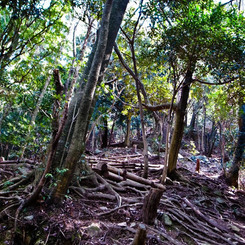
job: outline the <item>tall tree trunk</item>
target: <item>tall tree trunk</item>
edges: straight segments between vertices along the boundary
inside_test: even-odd
[[[55,169],[61,167],[62,162],[65,157],[67,152],[66,153],[67,148],[68,150],[67,143],[71,138],[72,133],[72,129],[74,129],[74,125],[75,119],[77,115],[78,109],[77,110],[78,95],[82,95],[80,89],[71,100],[69,104],[69,108],[68,115],[60,140],[58,143],[57,149],[53,160],[52,169],[53,174],[55,174]],[[77,26],[75,26],[73,34],[73,56],[72,67],[70,68],[68,80],[66,83],[66,88],[65,86],[66,91],[69,91],[66,97],[73,93],[74,86],[77,81],[79,72],[80,68],[81,69],[80,65],[74,67],[74,65],[76,57],[76,38],[75,34]],[[91,20],[88,26],[87,32],[78,58],[79,61],[82,62],[84,56],[85,50],[87,46],[88,40],[90,36],[92,28],[93,20]],[[85,68],[85,75],[88,72]],[[93,61],[89,61],[90,63]]]
[[[88,79],[89,72],[90,72],[98,41],[96,41],[91,52],[82,77],[79,81],[79,89],[75,94],[70,104],[69,109],[68,118],[64,130],[63,134],[59,143],[55,157],[54,162],[56,166],[62,166],[63,163],[68,151],[70,145],[71,139],[76,121],[78,113],[78,109],[84,95],[83,91],[84,85]],[[103,61],[101,68],[99,77],[98,82],[102,81],[103,75],[108,65],[109,61],[116,38],[129,0],[114,0],[113,3],[110,19],[108,39]],[[97,40],[99,38],[97,35]]]
[[[177,165],[177,161],[179,150],[181,146],[182,136],[183,138],[184,127],[185,123],[184,122],[187,105],[188,97],[189,99],[189,94],[190,86],[192,82],[192,71],[188,70],[183,84],[182,86],[181,97],[177,107],[176,112],[175,124],[173,133],[169,152],[168,165],[168,175],[170,175],[174,174]]]
[[[140,116],[141,121],[142,137],[144,149],[143,147],[144,166],[143,175],[144,178],[148,178],[148,144],[146,136],[145,128],[144,117],[143,108],[140,93],[139,89],[140,90],[139,84],[136,80],[136,85],[138,101],[139,104]]]
[[[219,130],[220,136],[219,134],[220,138],[220,143],[221,159],[221,163],[225,176],[226,174],[226,165],[225,161],[226,163],[225,147],[225,137],[223,127],[224,127],[222,123],[220,121],[219,124]]]
[[[148,145],[147,141],[146,136],[144,121],[144,115],[143,110],[142,101],[140,93],[141,89],[141,84],[142,84],[139,78],[138,74],[136,61],[134,49],[134,39],[132,39],[131,42],[131,51],[133,62],[134,67],[134,71],[127,65],[125,61],[116,44],[114,46],[115,51],[117,54],[120,61],[126,70],[128,71],[135,81],[136,85],[136,91],[137,95],[138,103],[140,114],[141,127],[142,133],[142,137],[144,149],[143,148],[144,164],[143,177],[146,178],[148,177]]]
[[[103,126],[101,138],[102,142],[101,146],[102,148],[106,148],[108,145],[108,125],[107,118],[105,117],[102,118],[103,124]]]
[[[243,155],[245,144],[245,104],[244,104],[240,106],[239,117],[238,125],[239,127],[239,131],[237,143],[236,147],[232,164],[231,168],[230,168],[226,178],[227,182],[230,186],[233,186],[238,187],[238,180],[239,170],[243,159]]]
[[[130,145],[130,135],[131,129],[130,131],[131,123],[131,115],[128,115],[127,118],[127,129],[124,143],[125,145],[125,146],[129,147]]]
[[[203,125],[202,130],[201,145],[201,152],[204,153],[205,151],[205,143],[206,127],[206,108],[204,103],[203,106]]]
[[[98,43],[94,57],[89,74],[87,82],[84,89],[84,95],[81,102],[79,106],[79,110],[77,118],[68,153],[63,166],[66,170],[63,174],[59,176],[56,187],[52,195],[54,202],[58,202],[63,199],[64,195],[65,195],[74,174],[76,166],[79,161],[81,156],[84,151],[84,147],[87,125],[88,124],[90,108],[92,104],[94,96],[97,83],[99,78],[100,72],[106,49],[109,29],[109,24],[110,16],[112,5],[112,0],[107,0],[104,8],[100,31],[99,36]]]
[[[210,157],[213,151],[214,146],[216,139],[217,129],[214,121],[212,124],[212,128],[210,133],[206,135],[205,140],[205,156],[206,154],[209,158]]]
[[[188,131],[188,135],[190,138],[191,139],[195,141],[195,143],[198,139],[198,132],[196,132],[196,123],[198,115],[198,111],[200,107],[200,106],[199,102],[198,102],[193,105],[193,111],[192,116],[189,127]]]
[[[11,103],[6,103],[8,104],[4,105],[2,114],[0,118],[0,135],[1,137],[2,126],[3,122],[7,116],[9,111],[10,110],[12,106],[12,102],[9,102]]]
[[[112,126],[110,132],[109,141],[109,145],[111,145],[114,140],[114,130],[117,118],[114,118]]]

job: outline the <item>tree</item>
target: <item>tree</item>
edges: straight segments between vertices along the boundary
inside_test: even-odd
[[[78,110],[79,105],[84,95],[83,90],[88,78],[97,45],[97,40],[92,49],[85,67],[81,78],[78,79],[78,84],[79,84],[78,88],[71,101],[69,108],[68,116],[61,139],[59,142],[57,150],[55,157],[53,161],[53,165],[54,169],[58,167],[58,168],[62,168],[64,161],[68,151],[74,129],[74,126],[76,122],[76,117]],[[101,68],[100,75],[98,82],[99,85],[102,80],[105,71],[109,63],[110,58],[115,40],[123,18],[124,13],[128,4],[128,0],[118,1],[120,0],[114,0],[113,2],[111,19],[110,19],[108,39],[107,45],[103,61]],[[96,99],[94,99],[90,113],[90,117],[94,108]],[[86,127],[88,128],[88,124]]]
[[[0,9],[1,16],[0,43],[1,50],[0,53],[0,68],[1,76],[8,71],[5,69],[14,63],[13,62],[21,63],[21,56],[24,54],[34,54],[41,43],[43,45],[48,42],[50,44],[49,48],[51,48],[51,37],[59,35],[65,37],[62,33],[65,26],[62,22],[61,18],[69,9],[69,4],[65,4],[61,1],[51,1],[50,5],[45,9],[40,1],[22,1],[11,1],[2,3]]]
[[[113,45],[114,41],[109,38],[109,25],[111,20],[110,15],[114,15],[118,13],[112,12],[111,14],[112,4],[113,0],[108,0],[105,5],[102,19],[101,23],[101,27],[99,31],[98,41],[96,47],[96,49],[91,66],[86,84],[84,88],[84,94],[81,101],[79,105],[79,110],[68,153],[63,166],[67,171],[63,175],[58,178],[57,186],[53,193],[53,197],[55,201],[61,200],[64,196],[68,188],[77,164],[79,161],[84,150],[85,137],[90,114],[90,109],[93,101],[97,83],[103,66],[103,62],[109,58],[104,54],[108,55],[107,52],[108,43],[112,42]],[[125,10],[127,5],[127,1],[124,1],[125,7],[123,13]],[[114,4],[118,4],[116,0]],[[116,38],[116,35],[113,37]]]
[[[238,78],[238,71],[241,69],[244,62],[243,56],[244,36],[244,19],[242,15],[237,12],[235,8],[231,8],[227,9],[219,4],[217,5],[210,1],[195,1],[169,2],[151,1],[148,5],[152,26],[151,32],[152,38],[156,44],[155,52],[163,51],[168,54],[169,59],[174,60],[173,64],[176,71],[183,80],[179,83],[178,87],[181,92],[176,112],[175,124],[170,147],[168,162],[168,175],[175,173],[178,153],[181,146],[181,140],[183,135],[184,125],[184,117],[186,112],[191,84],[196,81],[204,81],[203,77],[207,79],[208,77],[221,83],[228,83]]]
[[[243,162],[243,155],[245,144],[245,104],[243,103],[240,105],[239,112],[238,124],[239,128],[238,137],[234,154],[234,156],[231,168],[230,168],[228,173],[226,177],[227,182],[230,186],[234,186],[238,188],[238,179],[240,167],[244,165]]]
[[[136,84],[136,90],[140,115],[141,125],[143,144],[144,148],[143,152],[144,160],[144,166],[143,177],[146,178],[148,177],[148,145],[146,137],[145,125],[144,120],[143,105],[142,107],[141,91],[144,95],[145,93],[145,89],[144,91],[143,85],[139,78],[139,76],[135,54],[135,43],[136,33],[141,15],[142,1],[140,3],[140,12],[137,20],[134,27],[134,28],[131,39],[128,35],[125,34],[129,44],[131,52],[133,65],[133,70],[130,69],[130,68],[125,62],[117,46],[115,44],[115,50],[121,62],[126,69],[134,79]],[[146,100],[146,95],[145,98]]]
[[[24,1],[2,1],[0,8],[0,16],[1,20],[0,31],[0,69],[1,92],[1,105],[5,104],[11,104],[12,109],[8,113],[4,113],[4,117],[2,121],[2,128],[1,141],[5,146],[6,142],[13,147],[16,147],[13,157],[18,155],[17,150],[20,145],[27,145],[31,148],[27,155],[35,154],[34,148],[36,144],[44,145],[48,138],[50,118],[48,116],[51,111],[47,110],[45,116],[38,114],[36,108],[40,108],[36,99],[42,89],[46,87],[45,82],[48,79],[50,71],[61,55],[60,46],[64,46],[67,41],[64,41],[65,34],[69,31],[66,25],[61,18],[70,11],[70,5],[61,1],[51,1],[48,6],[44,6],[43,1]],[[50,85],[43,96],[42,103],[43,108],[50,108],[52,103],[52,89]],[[34,124],[35,118],[38,118],[39,122],[34,131]],[[15,130],[10,134],[14,125]],[[39,145],[39,149],[46,148]],[[39,133],[39,137],[33,138]],[[44,130],[46,135],[43,134]]]

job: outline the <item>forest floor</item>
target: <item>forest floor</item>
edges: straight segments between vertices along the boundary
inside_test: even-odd
[[[86,191],[81,192],[77,187],[71,188],[66,198],[61,205],[57,206],[48,204],[42,200],[34,206],[25,208],[21,213],[17,221],[17,235],[13,238],[14,213],[6,212],[0,216],[0,244],[60,244],[109,245],[132,244],[139,225],[143,222],[141,216],[144,197],[151,187],[143,184],[136,185],[132,182],[124,185],[111,180],[107,180],[118,195],[115,196],[104,187],[96,188],[82,187]],[[168,180],[158,208],[158,213],[154,225],[146,225],[146,244],[164,244],[169,245],[174,244],[178,245],[185,244],[210,244],[223,245],[245,244],[245,192],[228,187],[220,176],[221,168],[218,159],[201,157],[200,173],[195,173],[195,159],[191,159],[191,155],[182,150],[179,156],[178,171],[182,176],[181,180],[175,181]],[[92,165],[101,162],[113,163],[115,167],[119,161],[124,167],[140,176],[143,158],[131,148],[110,148],[96,155],[87,157],[87,161]],[[157,183],[161,174],[163,159],[151,154],[149,158],[150,168],[149,179]],[[9,199],[0,196],[1,212]],[[0,174],[2,183],[3,176],[7,175],[6,167]]]

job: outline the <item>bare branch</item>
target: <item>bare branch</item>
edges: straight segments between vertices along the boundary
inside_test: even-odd
[[[177,109],[177,105],[175,104],[169,103],[165,103],[167,104],[163,104],[154,106],[150,105],[142,104],[145,108],[151,111],[157,111],[165,109],[170,109],[172,105],[172,109],[175,110]]]
[[[197,82],[208,85],[222,85],[230,83],[235,80],[239,78],[237,76],[236,78],[234,77],[226,81],[220,82],[222,81],[216,82],[218,83],[214,83],[206,82],[206,81],[195,78],[194,77],[193,82]]]

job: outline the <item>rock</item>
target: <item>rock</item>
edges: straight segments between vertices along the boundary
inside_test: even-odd
[[[216,201],[220,204],[224,204],[225,202],[225,200],[219,197],[215,199],[217,200]]]
[[[92,237],[92,236],[96,236],[100,233],[101,229],[100,228],[100,224],[98,223],[93,223],[89,226],[88,226],[86,230],[88,234]]]
[[[181,160],[185,158],[180,154],[178,154],[178,159]]]
[[[232,230],[236,232],[240,232],[240,229],[236,226],[232,224],[229,224],[228,227],[232,229]]]
[[[34,216],[33,215],[29,215],[29,216],[24,217],[24,219],[29,221],[33,220]]]
[[[95,155],[97,155],[103,152],[98,149],[97,148],[94,152]]]
[[[130,227],[133,228],[137,226],[138,225],[134,222],[130,224]]]
[[[126,227],[127,225],[127,223],[125,222],[120,222],[122,223],[118,223],[117,225],[122,227]]]
[[[107,207],[103,206],[102,206],[99,208],[103,211],[107,211],[109,209]]]
[[[162,218],[165,224],[165,225],[169,226],[173,226],[171,225],[173,224],[171,219],[167,214],[163,214],[163,217]]]

